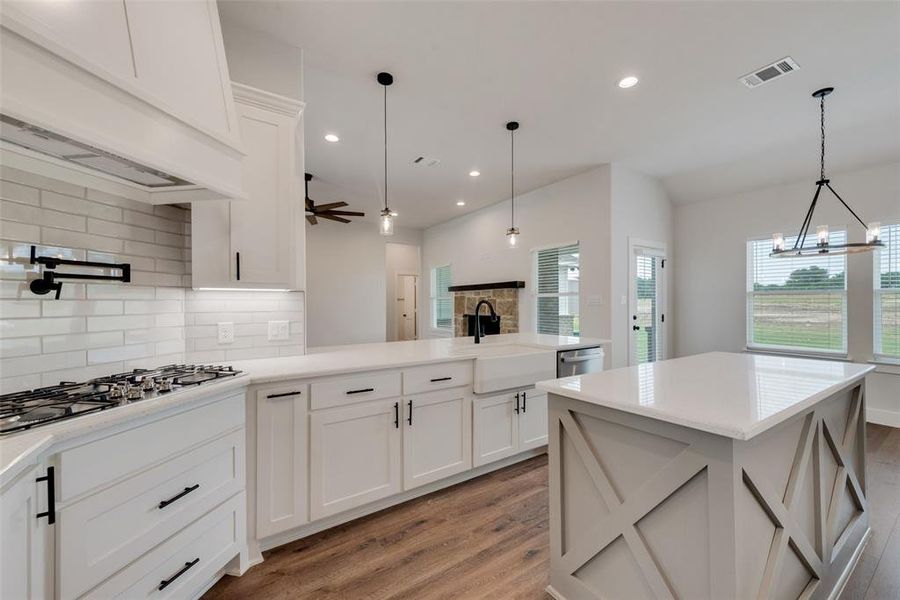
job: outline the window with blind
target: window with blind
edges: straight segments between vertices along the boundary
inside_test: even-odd
[[[824,353],[847,354],[847,324],[846,255],[828,255],[801,257],[769,257],[772,247],[772,239],[748,240],[747,251],[747,346],[751,348]],[[831,243],[846,244],[846,231],[833,231],[830,236]],[[791,248],[796,238],[785,237],[785,246]]]
[[[580,336],[579,311],[579,245],[577,244],[545,249],[535,251],[536,293],[536,333],[559,335]]]
[[[432,327],[439,329],[452,330],[453,318],[453,299],[451,294],[448,289],[451,284],[451,269],[450,265],[437,266],[431,270],[431,303]]]
[[[900,361],[900,224],[881,225],[881,238],[885,246],[876,253],[874,263],[874,351],[876,359]]]

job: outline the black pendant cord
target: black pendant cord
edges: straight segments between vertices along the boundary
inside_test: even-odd
[[[384,119],[383,128],[384,150],[384,210],[388,211],[388,166],[387,133],[387,87],[385,84],[384,89]]]
[[[821,134],[820,157],[820,180],[825,181],[825,122],[824,99],[824,95],[820,97],[820,130]]]
[[[514,141],[515,129],[510,130],[511,156],[511,179],[510,183],[511,191],[511,222],[510,227],[515,228],[515,203],[514,180],[514,167],[515,163],[514,158]]]

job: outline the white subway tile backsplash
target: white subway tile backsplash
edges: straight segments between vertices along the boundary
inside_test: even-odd
[[[71,316],[82,315],[86,316],[109,315],[117,315],[123,313],[123,305],[122,301],[110,300],[44,300],[42,303],[42,315],[46,317],[61,316]]]
[[[36,337],[30,338],[20,338],[0,339],[0,357],[6,358],[9,357],[34,355],[41,354],[41,338]]]
[[[156,298],[156,291],[153,287],[145,286],[122,285],[108,284],[87,284],[86,289],[87,297],[91,299],[119,299],[150,300]]]
[[[0,378],[0,394],[4,394],[11,393],[38,388],[42,386],[42,378],[41,374],[32,374],[30,375],[11,377],[4,377]]]
[[[124,314],[148,314],[171,313],[183,313],[183,302],[179,300],[126,300],[124,303]]]
[[[39,203],[40,195],[38,189],[7,181],[0,181],[0,198],[17,202],[29,204],[37,206]]]
[[[43,372],[49,366],[55,369],[61,369],[85,365],[85,353],[81,351],[75,351],[42,355],[39,361],[32,357],[24,357],[0,359],[0,372],[5,377],[10,377]]]
[[[57,352],[69,350],[84,350],[124,344],[124,335],[122,331],[111,331],[107,332],[102,332],[46,336],[42,338],[42,349],[44,353]]]
[[[88,332],[118,330],[135,329],[151,327],[155,325],[155,319],[153,315],[129,315],[125,316],[109,316],[87,317],[87,328]]]
[[[26,337],[84,332],[86,326],[84,318],[40,318],[18,319],[0,319],[0,338]]]
[[[51,244],[72,247],[99,250],[110,252],[122,252],[123,246],[122,240],[90,234],[46,227],[42,227],[41,240],[44,244]]]
[[[0,318],[4,319],[15,318],[41,317],[40,305],[40,301],[36,300],[4,300],[0,302]]]
[[[97,190],[87,189],[86,194],[86,199],[96,202],[140,212],[153,213],[153,206],[148,204],[136,201]]]
[[[41,374],[41,385],[45,386],[56,385],[63,381],[84,381],[90,379],[102,377],[114,373],[118,373],[125,370],[123,362],[119,361],[114,363],[106,363],[95,365],[83,366],[72,369],[56,370],[45,372]]]
[[[36,225],[21,223],[3,220],[0,223],[0,238],[7,240],[22,241],[36,243],[40,241],[40,228]]]
[[[102,348],[87,351],[87,361],[90,365],[101,363],[105,363],[142,358],[151,357],[156,354],[156,346],[153,342],[148,344],[132,344],[123,346]]]
[[[86,192],[85,188],[72,184],[29,172],[17,169],[4,165],[0,165],[0,177],[4,182],[13,182],[34,188],[56,192],[76,197],[84,197]]]
[[[80,198],[44,190],[41,194],[41,207],[68,213],[111,221],[122,222],[122,209]]]
[[[126,210],[123,215],[124,223],[131,224],[171,233],[183,233],[183,221],[177,221],[137,212]]]
[[[91,218],[87,220],[87,230],[91,233],[108,236],[147,242],[153,242],[155,238],[154,230],[138,227]]]

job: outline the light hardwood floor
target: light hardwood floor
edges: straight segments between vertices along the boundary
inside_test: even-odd
[[[303,539],[265,553],[265,561],[240,578],[225,577],[204,596],[204,600],[268,599],[480,599],[550,599],[544,592],[548,576],[548,527],[547,458],[543,455],[505,469]],[[867,429],[867,458],[873,537],[840,600],[888,600],[900,597],[900,430],[870,424]]]

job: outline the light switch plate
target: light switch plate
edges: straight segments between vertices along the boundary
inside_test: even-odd
[[[289,321],[283,320],[278,321],[268,321],[268,341],[281,341],[288,340],[290,335],[290,326]]]
[[[234,322],[217,322],[218,332],[218,344],[229,344],[234,342]]]

